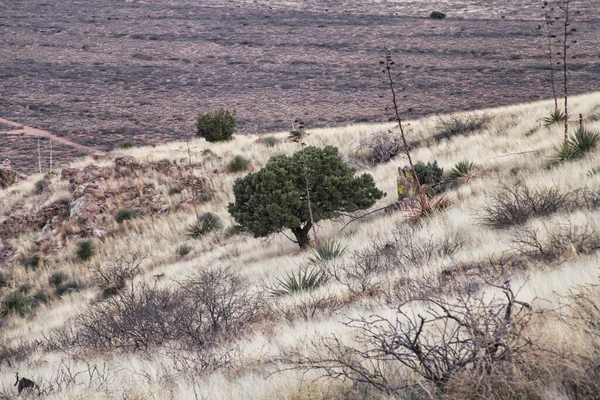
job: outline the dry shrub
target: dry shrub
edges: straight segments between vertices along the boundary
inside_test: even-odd
[[[293,304],[289,305],[284,301],[280,300],[275,300],[270,307],[272,313],[283,321],[291,322],[300,319],[305,321],[320,317],[331,317],[333,313],[341,309],[346,303],[335,295],[328,293],[321,293],[309,292],[303,294],[297,298]]]
[[[569,211],[583,205],[581,191],[563,191],[557,186],[545,188],[533,189],[520,180],[512,184],[504,184],[490,196],[478,219],[481,223],[490,227],[500,229],[523,224],[532,218],[546,216],[561,211]]]
[[[437,129],[436,139],[447,138],[457,135],[470,133],[484,128],[491,122],[494,117],[492,115],[485,113],[480,114],[474,113],[469,113],[461,115],[456,114],[445,117],[439,117],[436,127]]]
[[[574,225],[571,221],[567,220],[562,223],[555,223],[551,225],[544,223],[541,228],[537,228],[528,226],[524,227],[518,227],[514,232],[510,243],[513,250],[519,255],[541,260],[551,261],[564,257],[568,255],[585,254],[600,247],[600,238],[597,231],[590,224],[578,225]]]
[[[127,282],[133,279],[136,275],[140,273],[141,267],[147,257],[139,253],[134,253],[111,257],[102,264],[98,263],[92,265],[91,268],[93,272],[93,283],[102,290],[101,297],[105,298],[115,294],[124,288]]]
[[[399,132],[396,132],[392,129],[387,129],[374,132],[372,135],[367,138],[361,139],[356,151],[356,157],[361,160],[364,160],[371,165],[382,164],[390,161],[403,151],[403,145],[402,138]]]
[[[351,319],[343,324],[354,330],[354,344],[346,344],[341,338],[334,335],[319,339],[312,343],[313,351],[306,352],[305,347],[289,352],[287,362],[299,370],[319,370],[325,377],[351,382],[358,386],[367,386],[378,392],[393,395],[402,395],[412,384],[402,377],[401,371],[408,371],[419,376],[433,388],[441,393],[445,392],[452,378],[467,372],[478,377],[484,377],[519,364],[532,346],[526,331],[533,314],[531,305],[519,301],[508,283],[500,288],[505,296],[485,300],[483,295],[479,298],[461,294],[451,301],[438,295],[412,300],[425,308],[417,315],[410,306],[412,302],[402,304],[394,318],[375,316]]]

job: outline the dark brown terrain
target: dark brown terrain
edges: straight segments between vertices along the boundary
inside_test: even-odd
[[[28,126],[46,130],[82,145],[107,150],[128,139],[140,146],[193,136],[196,113],[222,107],[237,109],[239,134],[290,129],[293,118],[304,118],[308,128],[357,122],[375,122],[387,120],[390,114],[385,109],[388,99],[378,64],[384,45],[393,50],[408,97],[403,105],[414,109],[412,116],[511,104],[551,97],[545,44],[537,35],[541,1],[508,0],[371,2],[358,0],[302,1],[97,0],[93,1],[8,0],[0,2],[0,117]],[[595,0],[573,1],[580,14],[576,16],[577,40],[572,52],[578,57],[571,61],[570,86],[572,93],[592,92],[600,88],[600,17]],[[37,140],[29,136],[1,134],[9,128],[0,125],[0,159],[11,158],[15,167],[29,172],[37,169]],[[58,143],[54,148],[54,157],[63,163],[82,152]],[[432,20],[427,17],[433,9],[448,13],[446,20]]]

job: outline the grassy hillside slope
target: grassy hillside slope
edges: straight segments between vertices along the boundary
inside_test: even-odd
[[[96,253],[89,262],[74,257],[76,242],[85,234],[64,235],[64,241],[45,251],[35,244],[42,234],[36,229],[4,240],[13,255],[5,261],[6,286],[0,289],[4,297],[28,283],[25,297],[44,291],[52,298],[20,316],[6,311],[1,328],[2,342],[0,388],[7,398],[14,395],[14,371],[33,380],[47,398],[81,398],[316,399],[371,396],[378,398],[465,398],[467,393],[491,393],[506,399],[500,388],[510,387],[516,398],[585,398],[591,366],[598,365],[600,337],[590,332],[589,318],[575,319],[583,310],[566,307],[580,286],[598,283],[600,236],[598,198],[600,191],[600,153],[597,149],[579,160],[547,169],[547,161],[562,138],[562,126],[544,127],[542,122],[552,107],[551,101],[479,111],[493,117],[488,125],[474,132],[435,140],[440,128],[438,116],[410,122],[410,140],[416,143],[412,158],[423,162],[436,161],[447,172],[459,161],[468,160],[476,165],[473,176],[446,192],[452,206],[416,223],[408,223],[406,212],[375,213],[344,226],[349,219],[319,223],[318,238],[334,240],[347,250],[336,260],[310,267],[311,252],[302,252],[282,234],[262,239],[224,231],[235,223],[227,212],[227,204],[233,201],[232,184],[246,172],[228,173],[227,164],[238,154],[250,159],[250,171],[258,170],[274,155],[295,153],[301,146],[288,140],[285,132],[271,135],[280,140],[270,148],[254,135],[238,136],[228,143],[212,144],[199,140],[117,151],[104,160],[80,159],[70,167],[81,169],[90,164],[113,168],[115,156],[131,156],[140,162],[175,161],[190,175],[207,179],[209,196],[190,207],[179,207],[194,197],[185,191],[170,191],[178,180],[148,169],[131,177],[112,176],[96,185],[106,192],[125,183],[138,187],[152,185],[166,207],[161,213],[146,213],[120,224],[112,220],[121,203],[108,206],[107,234],[94,239]],[[399,305],[413,296],[444,299],[449,302],[463,298],[504,301],[503,286],[508,279],[519,300],[532,306],[533,312],[523,334],[536,346],[522,350],[523,360],[497,372],[498,382],[483,373],[475,390],[468,370],[456,375],[444,394],[413,371],[391,360],[356,359],[358,353],[336,354],[339,349],[370,347],[356,337],[360,330],[343,322],[376,315],[395,321]],[[256,316],[239,327],[213,335],[210,350],[179,346],[176,339],[139,349],[83,344],[69,335],[79,336],[76,315],[90,315],[90,308],[116,297],[101,298],[95,268],[103,269],[113,260],[136,254],[142,265],[130,286],[141,291],[143,281],[153,287],[177,292],[200,273],[228,268],[239,275],[240,285],[261,299]],[[407,162],[399,156],[388,163],[371,166],[356,159],[355,152],[360,140],[395,125],[361,125],[311,131],[305,142],[315,146],[336,145],[343,159],[362,172],[370,173],[380,189],[388,194],[371,209],[381,208],[395,201],[397,168]],[[498,193],[522,185],[543,196],[562,196],[561,205],[522,224],[499,229],[482,223],[486,207],[493,207]],[[17,208],[33,213],[61,199],[72,201],[67,182],[56,175],[48,177],[48,188],[36,195],[35,184],[43,177],[33,176],[0,192],[0,224]],[[319,266],[332,275],[327,283],[314,290],[273,297],[268,291],[288,275]],[[600,130],[600,92],[572,98],[572,115],[583,114],[586,128]],[[376,384],[364,384],[352,370],[345,370],[346,380],[334,379],[336,369],[304,367],[331,365],[329,356],[343,358],[370,371],[384,370]],[[365,278],[368,288],[359,289],[361,277],[334,279],[332,271],[356,271],[391,247],[396,260]],[[226,229],[194,240],[185,235],[197,212],[218,214]],[[59,271],[78,283],[79,288],[55,295],[50,278]],[[427,315],[426,301],[402,307],[408,316]],[[25,262],[32,254],[44,254],[37,268],[28,268]],[[177,254],[181,245],[192,247],[188,255]],[[588,286],[588,299],[597,299],[596,289]],[[540,246],[531,243],[531,232],[537,232]],[[534,360],[542,371],[532,371],[527,362]],[[434,325],[431,338],[441,338],[439,327]],[[332,335],[339,339],[337,348],[331,346]],[[415,389],[398,389],[416,383]],[[542,191],[552,187],[553,195]]]

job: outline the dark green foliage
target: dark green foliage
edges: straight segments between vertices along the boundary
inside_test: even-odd
[[[125,220],[129,220],[134,219],[137,213],[136,210],[130,209],[124,208],[126,209],[122,209],[118,210],[114,217],[116,222],[120,224],[124,222]]]
[[[327,240],[329,241],[322,242],[312,248],[312,254],[309,258],[309,262],[313,263],[324,262],[329,261],[342,256],[345,254],[346,250],[340,243],[334,240]]]
[[[40,263],[40,259],[39,255],[34,255],[26,258],[23,260],[23,264],[27,270],[35,270],[39,267]]]
[[[355,175],[355,170],[349,167],[341,160],[335,147],[318,148],[310,146],[289,157],[285,156],[272,157],[264,168],[257,172],[236,180],[234,185],[235,203],[230,203],[228,209],[236,221],[256,237],[265,237],[289,228],[295,236],[298,244],[302,248],[309,244],[309,233],[311,225],[308,207],[306,187],[308,179],[314,221],[334,218],[341,212],[352,212],[370,207],[384,195],[375,185],[373,179],[369,174]]]
[[[199,115],[197,119],[197,135],[204,138],[210,142],[214,142],[230,140],[234,132],[236,123],[235,118],[236,112],[224,109],[218,109],[218,110]]]
[[[122,142],[121,142],[118,147],[121,149],[127,149],[134,148],[135,146],[133,142],[129,140],[126,141]]]
[[[25,316],[31,312],[33,307],[32,300],[19,291],[14,291],[3,297],[0,303],[0,315],[5,316],[12,314],[16,314],[20,316]]]
[[[47,304],[50,300],[50,295],[46,292],[43,290],[38,290],[33,297],[34,298],[32,299],[38,303],[42,303]]]
[[[222,229],[223,225],[219,216],[213,213],[207,212],[208,213],[198,214],[195,222],[190,225],[187,229],[187,235],[192,238],[196,239],[201,237],[213,231]]]
[[[49,182],[45,179],[41,179],[41,180],[36,181],[34,185],[34,194],[39,195],[43,193],[45,189],[49,186]]]
[[[6,287],[8,283],[6,275],[4,271],[0,270],[0,288]]]
[[[276,137],[271,136],[268,136],[263,138],[263,144],[267,147],[273,147],[280,142],[279,141]]]
[[[544,118],[544,124],[547,128],[548,127],[554,124],[564,124],[565,122],[565,113],[558,109],[555,109],[557,110],[552,111],[548,117]]]
[[[464,161],[457,162],[453,167],[450,172],[450,177],[456,180],[464,178],[468,178],[472,173],[475,167],[474,163],[467,160],[462,160]]]
[[[228,168],[229,172],[234,173],[245,171],[248,169],[249,165],[249,161],[245,158],[239,155],[236,155],[230,162],[228,166]]]
[[[554,153],[551,157],[548,162],[549,167],[557,165],[561,163],[580,159],[584,157],[586,153],[590,152],[596,148],[600,137],[599,133],[594,131],[588,130],[580,126],[574,133],[570,135],[568,142],[555,147]]]
[[[18,291],[24,294],[28,294],[31,290],[33,286],[29,283],[24,283],[19,287]]]
[[[313,290],[327,283],[328,277],[321,269],[317,268],[310,269],[305,267],[300,269],[297,273],[286,273],[285,278],[277,278],[274,286],[269,290],[270,294],[277,297],[294,294],[299,292]]]
[[[432,163],[425,164],[422,162],[418,162],[414,165],[415,171],[419,180],[422,185],[432,185],[440,183],[443,179],[443,168],[438,167],[437,160]]]
[[[49,280],[49,284],[54,287],[56,288],[57,287],[69,278],[68,277],[64,272],[55,272],[50,276]]]
[[[56,287],[56,295],[61,296],[67,293],[75,291],[79,291],[81,287],[77,280],[69,280],[68,282],[62,283]]]
[[[193,247],[187,244],[183,244],[177,247],[176,253],[181,257],[183,257],[190,253],[193,249]]]
[[[84,261],[91,259],[94,254],[95,250],[95,243],[91,240],[83,240],[76,243],[76,255],[79,260]]]

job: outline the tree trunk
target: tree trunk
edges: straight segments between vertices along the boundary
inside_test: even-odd
[[[307,247],[310,243],[309,233],[312,226],[312,225],[309,221],[305,226],[301,228],[302,227],[291,228],[292,232],[293,233],[300,248],[303,249]]]

